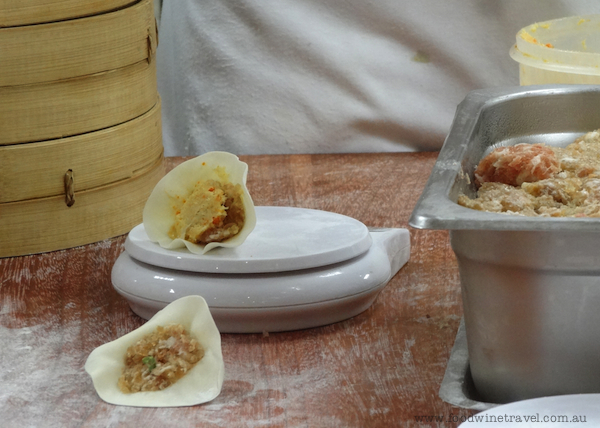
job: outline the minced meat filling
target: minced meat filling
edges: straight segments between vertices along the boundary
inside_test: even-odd
[[[169,236],[173,239],[181,238],[193,243],[204,245],[211,242],[221,242],[238,234],[244,225],[245,213],[242,197],[242,187],[238,184],[224,183],[214,180],[205,180],[197,182],[192,193],[187,198],[179,200],[175,210],[176,220],[169,232]]]
[[[475,172],[476,183],[478,187],[476,199],[461,194],[458,199],[459,205],[478,210],[529,216],[576,217],[600,217],[600,131],[593,131],[579,138],[565,148],[547,146],[539,144],[519,144],[508,148],[502,147],[495,150],[481,160]]]
[[[159,326],[156,330],[128,348],[124,359],[126,364],[118,381],[118,387],[124,393],[132,393],[144,391],[156,391],[165,389],[179,380],[203,358],[204,350],[197,340],[195,339],[179,324],[173,324],[165,327]]]

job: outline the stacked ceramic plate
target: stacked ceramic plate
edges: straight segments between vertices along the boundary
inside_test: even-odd
[[[112,281],[115,290],[125,298],[134,312],[147,320],[176,299],[192,295],[200,295],[205,299],[220,333],[253,333],[295,330],[325,325],[350,318],[368,309],[386,284],[408,260],[410,255],[410,237],[407,229],[386,229],[370,230],[358,220],[335,213],[294,207],[272,207],[258,206],[256,210],[256,227],[241,246],[232,248],[217,248],[201,256],[195,255],[185,249],[167,250],[150,240],[143,224],[136,226],[127,237],[124,251],[113,266]]]
[[[73,0],[49,3],[43,0],[30,0],[26,2],[0,2],[0,154],[0,257],[49,251],[89,243],[125,233],[140,222],[144,203],[155,184],[163,174],[160,105],[156,84],[155,52],[157,44],[157,33],[152,0],[106,0],[102,2],[84,2]]]

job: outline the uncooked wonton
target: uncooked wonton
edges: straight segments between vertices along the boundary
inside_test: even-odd
[[[159,181],[148,199],[143,212],[143,221],[145,230],[149,238],[164,248],[173,249],[186,247],[190,251],[196,254],[203,254],[216,247],[234,247],[240,245],[255,227],[256,221],[254,206],[246,186],[248,166],[234,155],[226,152],[210,152],[180,164]]]
[[[85,369],[91,377],[95,388],[100,398],[109,403],[118,405],[148,407],[168,407],[189,406],[211,401],[220,394],[224,377],[224,365],[221,348],[221,337],[204,299],[200,296],[187,296],[170,303],[139,328],[113,341],[100,346],[91,352],[85,364]],[[120,386],[122,376],[126,367],[126,358],[130,349],[156,331],[158,327],[168,326],[174,324],[183,327],[201,346],[203,353],[202,358],[177,381],[164,389],[154,391],[124,392]]]

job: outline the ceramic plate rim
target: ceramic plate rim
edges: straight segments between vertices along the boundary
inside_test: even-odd
[[[346,215],[327,211],[306,208],[273,206],[256,206],[257,224],[261,222],[261,211],[264,216],[266,211],[303,213],[308,215],[334,217],[357,229],[356,235],[342,247],[330,248],[324,251],[318,251],[300,256],[267,259],[255,258],[249,258],[233,261],[221,256],[236,252],[239,248],[252,242],[253,233],[242,246],[230,249],[222,248],[204,255],[196,255],[184,249],[171,250],[162,248],[156,243],[150,241],[145,233],[143,224],[136,225],[129,234],[125,243],[125,250],[136,260],[159,267],[195,272],[208,273],[264,273],[283,272],[320,267],[348,260],[363,254],[371,247],[372,239],[368,229],[362,222]]]

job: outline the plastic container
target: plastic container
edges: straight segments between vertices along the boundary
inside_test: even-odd
[[[569,17],[533,24],[522,29],[517,33],[516,44],[510,49],[510,56],[520,64],[520,85],[547,84],[600,84],[600,14]]]

